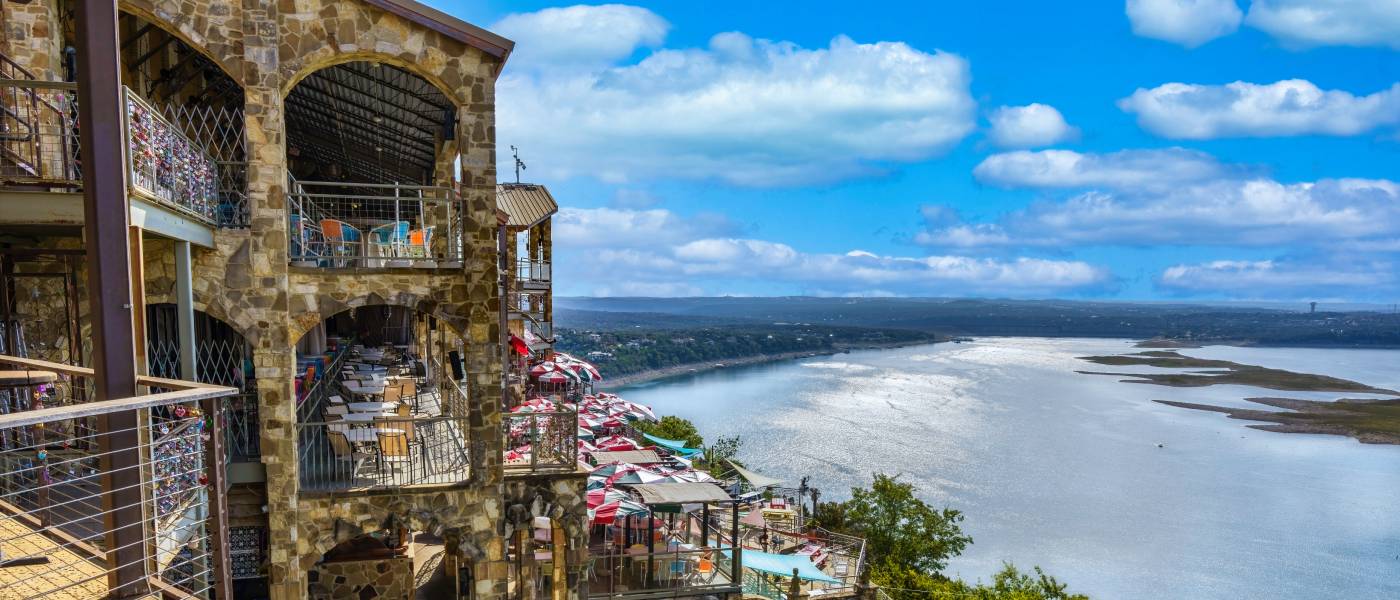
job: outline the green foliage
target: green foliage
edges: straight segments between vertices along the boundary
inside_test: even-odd
[[[876,473],[871,489],[854,488],[846,509],[848,529],[867,539],[867,549],[873,565],[883,565],[924,573],[935,574],[945,568],[947,559],[959,554],[972,540],[960,530],[959,523],[963,518],[960,512],[949,508],[938,510],[914,496],[914,485],[898,481],[898,477]]]
[[[1023,573],[1010,563],[994,575],[990,584],[970,584],[941,575],[949,559],[961,553],[972,540],[960,530],[963,515],[954,509],[935,509],[916,497],[914,485],[898,481],[898,477],[876,473],[871,488],[853,488],[850,501],[821,503],[812,522],[826,529],[861,536],[867,540],[868,567],[871,581],[897,600],[971,599],[976,600],[1088,600],[1087,596],[1067,593],[1066,586],[1036,567],[1033,573]]]
[[[706,469],[716,478],[724,479],[734,474],[729,462],[743,465],[736,458],[742,443],[740,437],[736,436],[721,436],[712,444],[705,447],[701,455],[700,466]]]
[[[686,448],[700,448],[704,446],[703,438],[693,423],[686,419],[671,415],[666,415],[661,418],[659,422],[655,423],[640,421],[633,422],[633,427],[640,431],[657,437],[684,442]]]

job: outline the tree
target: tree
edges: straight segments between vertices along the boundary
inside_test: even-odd
[[[733,470],[728,463],[733,462],[742,465],[736,458],[742,442],[738,435],[729,437],[721,436],[712,444],[706,447],[701,455],[701,461],[706,469],[715,477],[722,479],[733,475]]]
[[[871,564],[895,566],[925,574],[935,575],[946,567],[947,559],[959,554],[973,540],[962,532],[958,524],[963,518],[959,511],[948,508],[936,510],[915,496],[914,485],[898,481],[898,477],[876,473],[871,489],[852,488],[852,497],[847,503],[845,518],[851,531],[866,538]]]
[[[687,448],[700,448],[704,446],[703,438],[693,423],[686,419],[671,415],[665,415],[656,423],[649,423],[641,421],[634,422],[634,427],[640,431],[658,437],[683,442]]]

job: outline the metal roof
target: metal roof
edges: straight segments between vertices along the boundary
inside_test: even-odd
[[[497,187],[497,206],[509,215],[508,227],[524,229],[531,227],[545,220],[558,211],[558,204],[544,185],[533,184],[499,183]]]
[[[725,491],[713,483],[687,483],[622,484],[641,496],[642,503],[647,505],[664,504],[725,502],[733,501]]]
[[[299,179],[339,180],[431,184],[436,163],[437,142],[452,134],[456,108],[444,93],[426,80],[401,68],[383,63],[357,61],[325,68],[308,75],[293,88],[285,100],[287,143],[293,150],[293,172]]]
[[[591,456],[595,463],[601,465],[617,462],[636,464],[650,464],[662,462],[662,458],[653,450],[629,450],[625,451],[601,451],[593,452]]]

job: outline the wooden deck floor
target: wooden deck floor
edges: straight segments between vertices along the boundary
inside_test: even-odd
[[[0,568],[0,600],[18,600],[30,598],[40,598],[62,600],[88,600],[105,597],[108,592],[105,570],[90,560],[86,554],[61,546],[51,538],[31,528],[27,523],[9,516],[0,516],[0,550],[6,560],[31,556],[46,556],[50,563],[41,565]]]

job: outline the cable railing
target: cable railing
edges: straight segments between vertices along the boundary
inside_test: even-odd
[[[151,592],[178,598],[210,598],[227,573],[217,518],[223,492],[210,486],[222,476],[222,462],[210,440],[220,437],[220,420],[211,413],[219,398],[235,393],[236,389],[141,376],[139,384],[173,391],[113,400],[50,406],[55,390],[21,382],[33,401],[27,409],[0,415],[0,548],[4,549],[5,567],[0,569],[0,598],[139,596]],[[59,377],[77,379],[93,377],[90,369],[0,355],[0,364],[17,365],[37,381]]]
[[[370,422],[335,421],[297,424],[300,482],[302,492],[323,492],[393,488],[406,486],[455,484],[468,480],[470,473],[470,458],[467,442],[470,421],[463,417],[400,417],[376,416]]]
[[[576,411],[506,413],[502,417],[505,441],[504,452],[504,468],[508,471],[570,471],[577,468],[578,456],[577,432],[578,420]]]
[[[608,548],[591,558],[593,571],[587,574],[588,596],[593,597],[616,597],[665,595],[665,597],[719,595],[738,591],[740,585],[732,581],[733,571],[732,551],[715,548],[681,548],[678,544],[667,550],[657,549],[649,553],[638,544],[627,548]]]
[[[288,197],[290,261],[294,266],[328,268],[446,267],[460,265],[463,255],[466,205],[452,187],[296,180],[289,175]]]
[[[217,225],[219,208],[219,170],[213,158],[131,89],[125,88],[126,106],[129,184],[134,193],[177,210],[210,225]]]

